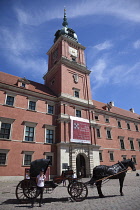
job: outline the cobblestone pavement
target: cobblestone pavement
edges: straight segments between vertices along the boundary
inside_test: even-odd
[[[88,195],[87,199],[81,202],[74,202],[71,200],[66,187],[63,187],[62,184],[58,187],[50,194],[44,193],[43,205],[40,209],[37,202],[35,203],[35,207],[32,209],[38,209],[61,210],[65,209],[72,210],[88,210],[92,209],[97,210],[132,210],[136,210],[140,209],[140,176],[136,176],[136,172],[131,172],[133,173],[127,173],[124,183],[123,192],[124,192],[124,196],[120,196],[119,191],[119,181],[117,180],[111,180],[106,183],[102,186],[102,190],[105,196],[105,198],[99,198],[97,192],[96,188],[94,188],[88,187]],[[0,191],[0,210],[10,210],[14,209],[19,210],[25,210],[29,208],[30,208],[30,203],[26,204],[19,204],[16,198],[15,194],[15,190],[18,183],[18,181],[0,181],[1,190]],[[83,179],[82,181],[84,182],[90,179]]]

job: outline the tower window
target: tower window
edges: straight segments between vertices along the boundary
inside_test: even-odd
[[[79,98],[79,91],[74,91],[74,96],[78,98]]]
[[[81,117],[81,110],[76,110],[76,117]]]

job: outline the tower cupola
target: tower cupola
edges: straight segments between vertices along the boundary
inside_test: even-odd
[[[69,28],[68,27],[68,23],[66,15],[66,9],[64,9],[64,16],[62,26],[63,26],[61,30],[57,30],[55,34],[54,44],[60,36],[63,35],[77,42],[78,42],[78,38],[77,35],[73,29]]]

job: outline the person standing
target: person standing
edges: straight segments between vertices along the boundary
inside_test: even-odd
[[[44,169],[41,169],[40,174],[38,175],[36,179],[37,187],[37,194],[36,198],[39,194],[40,195],[39,206],[40,208],[42,206],[43,194],[44,188],[44,184],[46,176],[44,174]],[[33,201],[31,207],[34,207],[34,203],[36,199],[37,198],[33,199]]]

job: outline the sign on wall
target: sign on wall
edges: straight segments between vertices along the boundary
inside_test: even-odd
[[[71,142],[82,143],[91,143],[90,136],[90,127],[89,120],[81,118],[75,117],[70,116],[72,117],[70,117],[71,121]]]

